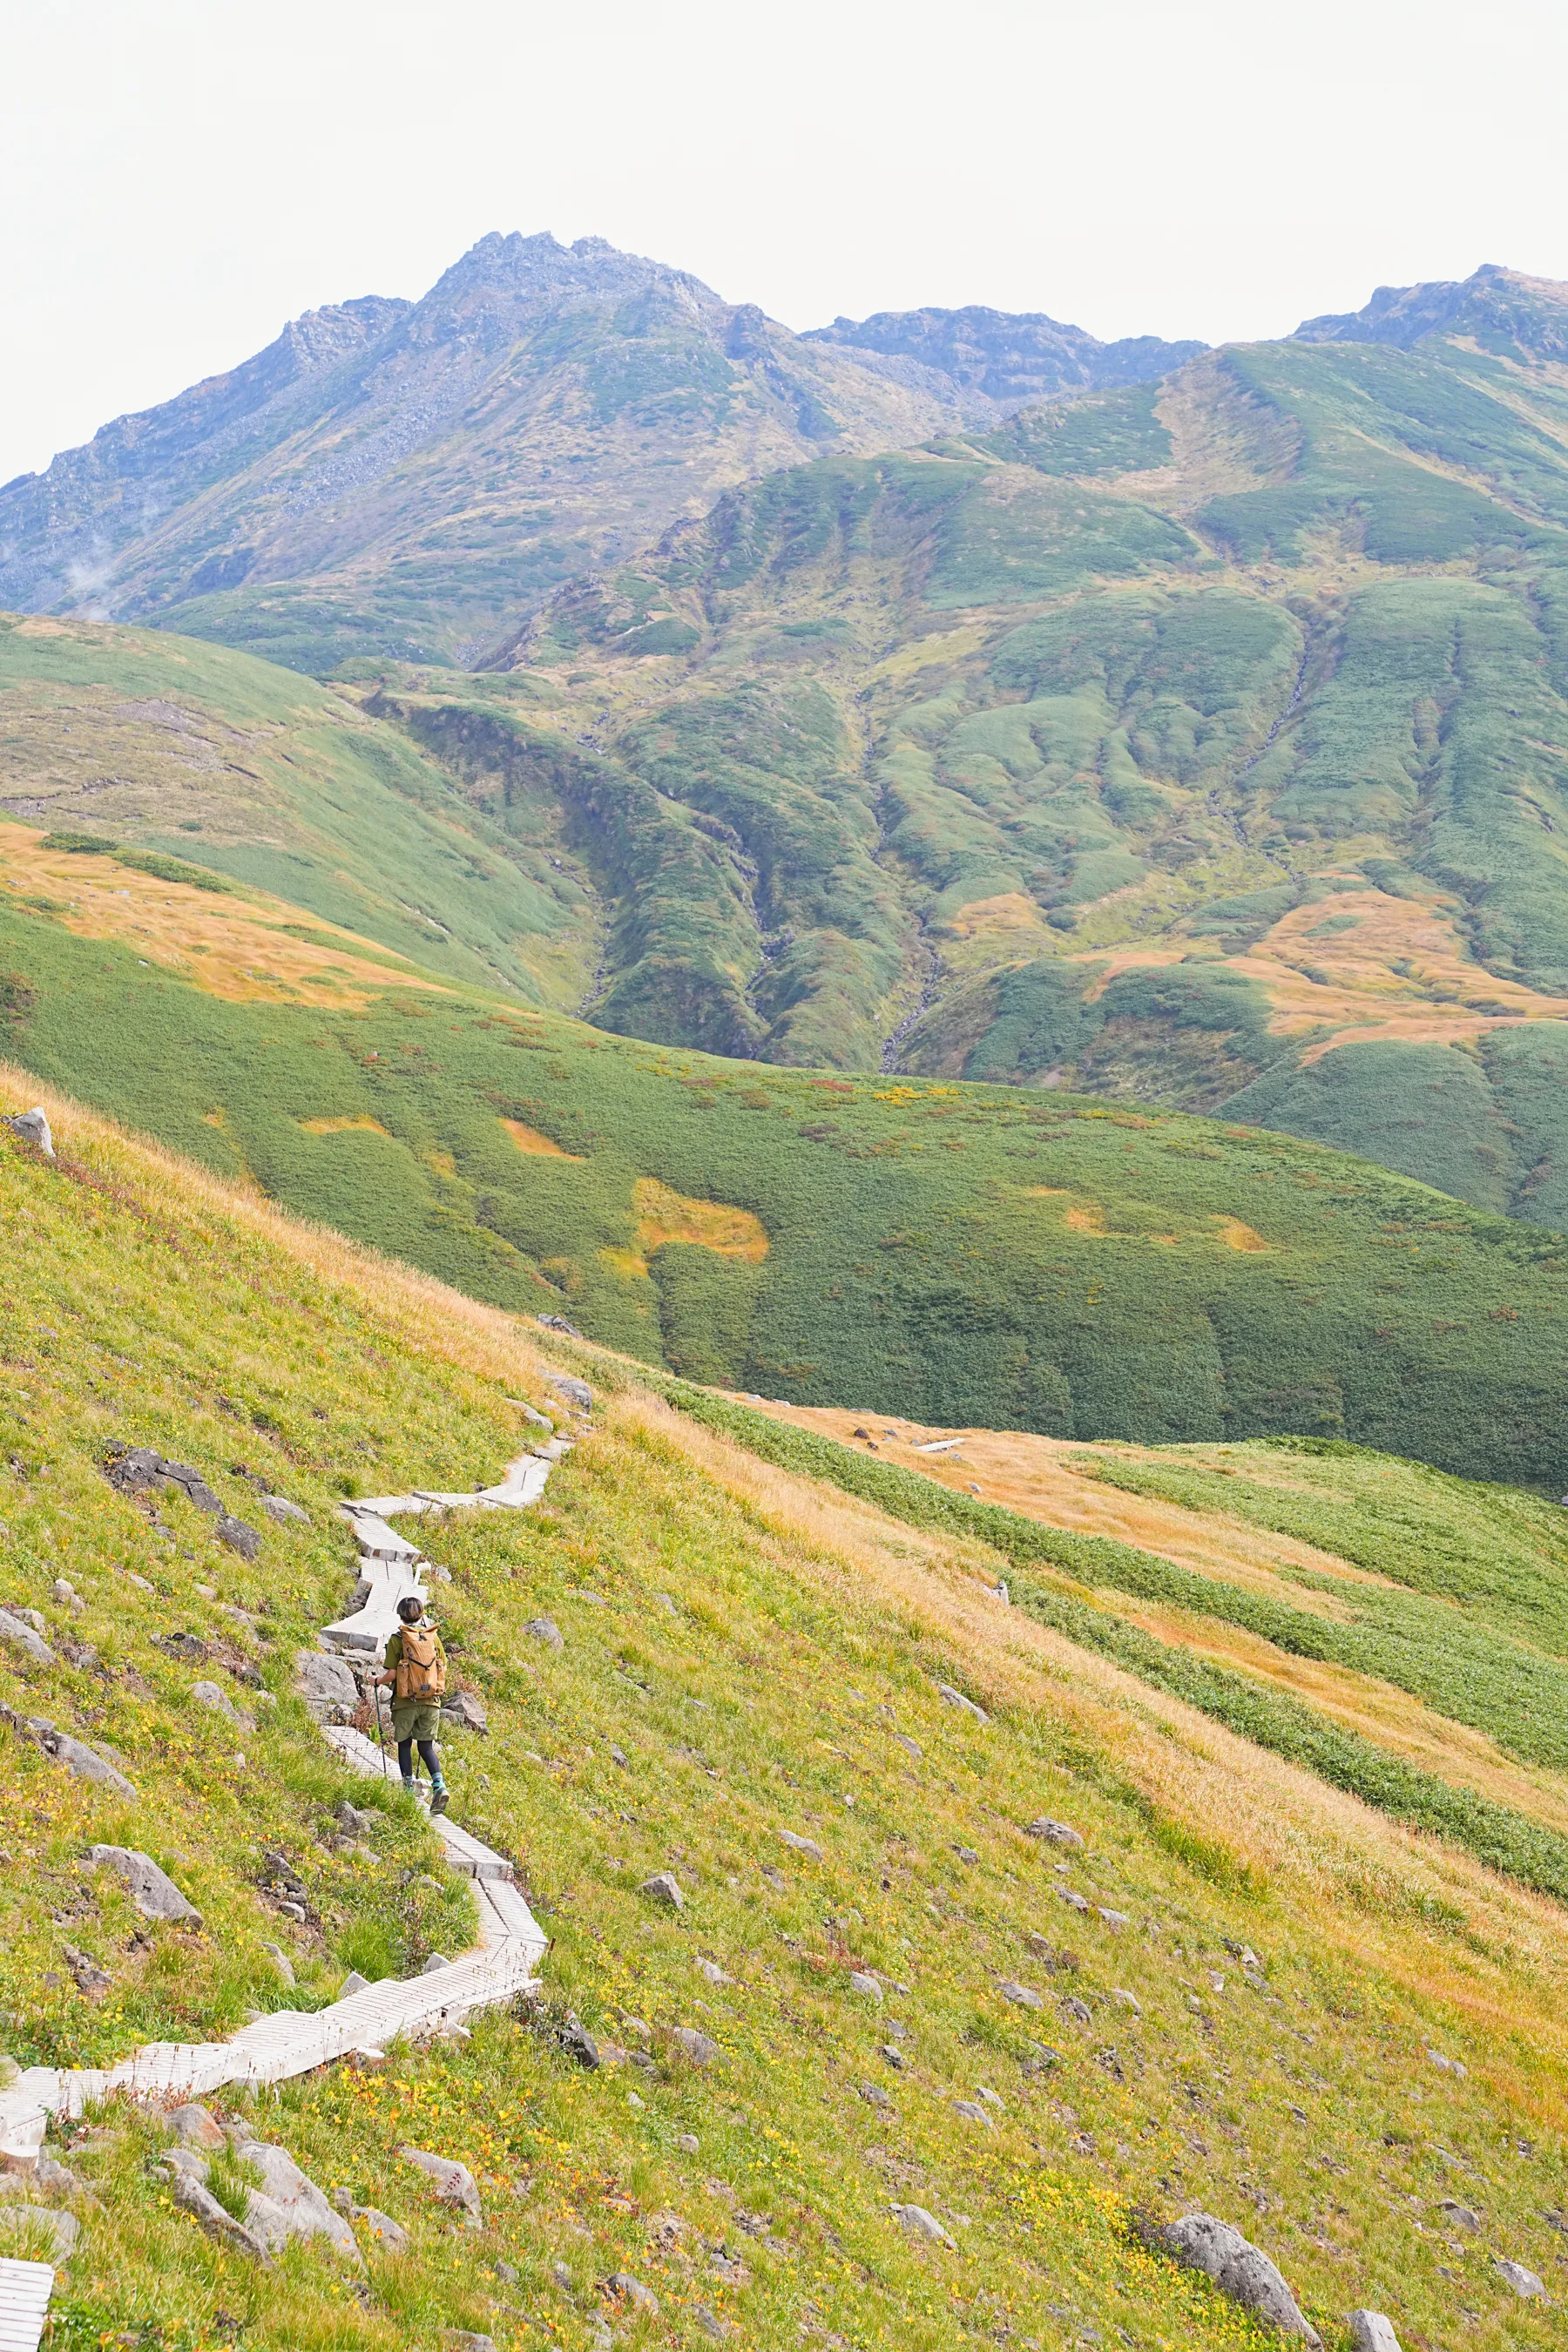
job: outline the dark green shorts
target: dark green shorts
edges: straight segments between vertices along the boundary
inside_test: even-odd
[[[438,1737],[440,1712],[439,1702],[410,1701],[394,1702],[392,1713],[394,1736],[399,1743],[408,1739],[433,1740]]]

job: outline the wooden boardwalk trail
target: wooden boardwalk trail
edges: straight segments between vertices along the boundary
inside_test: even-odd
[[[221,2042],[148,2044],[108,2069],[29,2068],[0,2095],[0,2168],[26,2173],[37,2163],[51,2116],[77,2116],[91,2103],[120,2095],[161,2105],[204,2099],[224,2086],[278,2083],[355,2053],[380,2056],[385,2042],[459,2023],[471,2010],[506,2002],[534,1983],[548,1941],[515,1883],[512,1864],[446,1815],[429,1822],[452,1867],[474,1882],[480,1940],[472,1951],[409,1979],[384,1979],[315,2011],[273,2011]],[[391,1518],[474,1507],[522,1508],[539,1499],[552,1463],[531,1454],[510,1465],[500,1485],[468,1493],[416,1492],[340,1507],[360,1549],[360,1580],[354,1610],[321,1631],[322,1646],[377,1657],[396,1623],[396,1603],[406,1592],[425,1597],[426,1561],[416,1545],[392,1529]],[[47,2263],[0,2260],[0,2352],[36,2352],[55,2274]],[[323,1724],[322,1735],[348,1768],[369,1777],[400,1780],[395,1760],[353,1727]]]

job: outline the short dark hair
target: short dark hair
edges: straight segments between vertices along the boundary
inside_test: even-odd
[[[404,1622],[414,1624],[424,1612],[424,1602],[418,1596],[410,1594],[403,1597],[397,1604],[397,1613]]]

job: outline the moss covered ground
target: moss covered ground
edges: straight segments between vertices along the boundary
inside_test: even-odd
[[[923,1527],[784,1467],[649,1392],[635,1363],[549,1342],[601,1392],[595,1422],[536,1512],[443,1526],[441,1622],[489,1732],[447,1742],[457,1814],[512,1856],[552,1937],[542,2010],[474,2020],[472,2042],[398,2052],[384,2074],[332,2070],[233,2105],[237,2117],[413,2231],[405,2256],[367,2252],[363,2276],[298,2247],[270,2273],[217,2248],[168,2201],[153,2122],[112,2109],[69,2136],[85,2234],[57,2296],[56,2342],[182,2347],[431,2347],[454,2326],[512,2345],[582,2342],[620,2269],[653,2289],[659,2311],[614,2323],[632,2343],[701,2341],[699,2307],[750,2341],[942,2347],[998,2338],[1241,2347],[1265,2339],[1213,2290],[1144,2250],[1133,2221],[1195,2203],[1233,2215],[1276,2256],[1331,2344],[1353,2304],[1387,2309],[1410,2344],[1546,2345],[1555,2316],[1505,2287],[1493,2257],[1523,2260],[1562,2294],[1564,2118],[1561,1911],[1441,1837],[1412,1832],[994,1597],[995,1530]],[[347,1594],[351,1545],[330,1511],[344,1490],[490,1475],[519,1441],[519,1401],[550,1402],[541,1334],[135,1144],[56,1096],[57,1166],[1,1139],[7,1368],[0,1600],[40,1612],[58,1664],[3,1656],[6,1705],[117,1748],[136,1799],[84,1788],[9,1730],[4,2033],[19,2058],[121,2054],[151,2031],[220,2032],[244,2005],[279,2005],[276,1941],[310,1998],[326,1998],[354,1953],[405,1969],[464,1933],[467,1897],[396,1803],[351,1853],[328,1833],[342,1779],[290,1699],[292,1649]],[[219,1550],[178,1501],[150,1514],[111,1493],[100,1467],[110,1439],[150,1443],[195,1464],[241,1509],[256,1475],[310,1509],[309,1528],[268,1527],[256,1563]],[[94,1837],[144,1846],[197,1900],[202,1928],[148,1927],[124,1915],[114,1884],[74,1867]],[[484,2230],[458,2230],[395,2150],[410,2140],[468,2161],[482,2188]],[[1533,1505],[1448,1485],[1428,1543],[1499,1508],[1505,1551]],[[255,1735],[195,1707],[188,1688],[205,1666],[259,1714]],[[306,1921],[286,1919],[262,1883],[273,1841],[309,1890]],[[611,2063],[586,2072],[550,2039],[568,2007],[608,2046]],[[889,2210],[908,2201],[936,2212],[953,2247],[910,2241]],[[650,1870],[675,1871],[689,1898],[676,1917],[637,1893]],[[1068,1853],[1026,1833],[1046,1813],[1087,1841]],[[678,2025],[718,2044],[710,2064],[683,2057]],[[526,1636],[542,1612],[565,1635],[558,1654]],[[201,1663],[158,1645],[175,1631],[207,1645]],[[1328,1509],[1341,1458],[1310,1457]]]

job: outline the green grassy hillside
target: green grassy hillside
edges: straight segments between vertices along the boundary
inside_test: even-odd
[[[595,966],[601,919],[593,890],[551,823],[502,826],[457,795],[447,774],[342,695],[249,656],[158,632],[92,623],[0,617],[0,820],[81,832],[181,857],[284,898],[310,915],[355,930],[439,975],[574,1006]],[[549,696],[520,681],[526,703]]]
[[[169,2200],[156,2119],[113,2108],[57,2141],[84,2235],[57,2289],[53,2342],[75,2349],[125,2336],[163,2352],[393,2352],[467,2328],[501,2347],[579,2342],[613,2313],[600,2282],[630,2272],[659,2308],[615,2324],[631,2344],[827,2341],[928,2351],[1005,2339],[1240,2352],[1277,2340],[1147,2244],[1147,2228],[1191,2206],[1234,2217],[1275,2258],[1334,2352],[1354,2305],[1386,2310],[1407,2345],[1547,2346],[1568,2275],[1559,2225],[1568,2190],[1561,1911],[1443,1839],[1415,1834],[992,1592],[1007,1529],[921,1526],[894,1485],[880,1508],[760,1459],[754,1415],[726,1436],[639,1390],[634,1367],[583,1357],[601,1409],[539,1510],[443,1526],[431,1547],[454,1577],[438,1605],[458,1670],[488,1707],[489,1734],[446,1742],[458,1815],[512,1855],[552,1937],[541,2006],[474,2020],[470,2042],[398,2051],[383,2074],[331,2067],[273,2095],[226,2094],[216,2105],[411,2231],[404,2256],[367,2244],[363,2277],[297,2246],[269,2273],[214,2245]],[[291,1698],[292,1651],[347,1594],[351,1545],[330,1514],[342,1492],[490,1474],[518,1443],[518,1399],[548,1402],[543,1360],[510,1320],[281,1219],[50,1100],[61,1158],[51,1167],[0,1134],[6,1255],[3,1602],[39,1612],[55,1663],[0,1650],[5,1704],[117,1750],[135,1796],[79,1783],[6,1724],[13,1792],[0,1883],[5,2046],[22,2062],[111,2058],[150,2036],[219,2033],[244,2011],[327,2000],[349,1963],[405,1971],[464,1937],[467,1898],[395,1799],[363,1838],[341,1838],[331,1808],[366,1790],[341,1776]],[[110,1442],[148,1442],[198,1465],[235,1507],[257,1476],[307,1505],[310,1527],[272,1528],[255,1565],[213,1545],[209,1520],[163,1497],[155,1519],[104,1481]],[[1405,1472],[1399,1507],[1418,1553],[1518,1553],[1532,1506]],[[75,1867],[95,1839],[142,1845],[198,1901],[199,1930],[139,1922],[110,1877]],[[456,2230],[396,2149],[409,2140],[468,2162],[481,2189],[483,2229]],[[1360,1517],[1362,1465],[1331,1453],[1309,1457],[1320,1540]],[[254,1731],[192,1704],[193,1681],[233,1669]],[[268,1902],[262,1848],[281,1849],[307,1891],[303,1922]],[[1254,1484],[1300,1483],[1303,1456],[1257,1446],[1244,1459]],[[585,2071],[552,2038],[568,2009],[596,2036],[606,2063]],[[636,1891],[651,1870],[676,1872],[688,1900],[675,1917]],[[890,2208],[932,2210],[952,2244],[910,2239]],[[1025,1833],[1046,1812],[1085,1840],[1069,1853]],[[1552,2302],[1519,2297],[1497,2262],[1538,2273]],[[526,1638],[542,1612],[563,1631],[558,1654]],[[681,2026],[717,2045],[705,2065],[682,2056]],[[1121,1458],[1126,1475],[1159,1479],[1164,1457]],[[1222,1477],[1184,1454],[1167,1475]]]
[[[809,1402],[853,1402],[936,1420],[1157,1442],[1289,1432],[1354,1438],[1469,1474],[1563,1487],[1568,1461],[1561,1370],[1568,1266],[1554,1235],[1478,1211],[1327,1150],[1250,1128],[976,1086],[826,1076],[667,1051],[431,983],[292,921],[278,903],[214,893],[89,852],[48,849],[15,828],[0,872],[0,1015],[8,1051],[36,1072],[267,1195],[510,1308],[564,1314],[594,1337],[697,1378]]]
[[[551,709],[521,709],[431,676],[406,675],[376,702],[461,777],[475,804],[569,809],[611,915],[595,1017],[607,1027],[764,1059],[1084,1088],[1168,1107],[1226,1112],[1352,1147],[1489,1207],[1550,1223],[1562,1213],[1555,1074],[1568,1008],[1563,589],[1568,578],[1567,394],[1531,352],[1428,337],[1410,349],[1292,341],[1201,357],[1165,381],[1023,413],[999,430],[890,457],[826,460],[729,493],[705,522],[673,531],[656,555],[564,590],[515,642],[509,674],[552,688]]]

